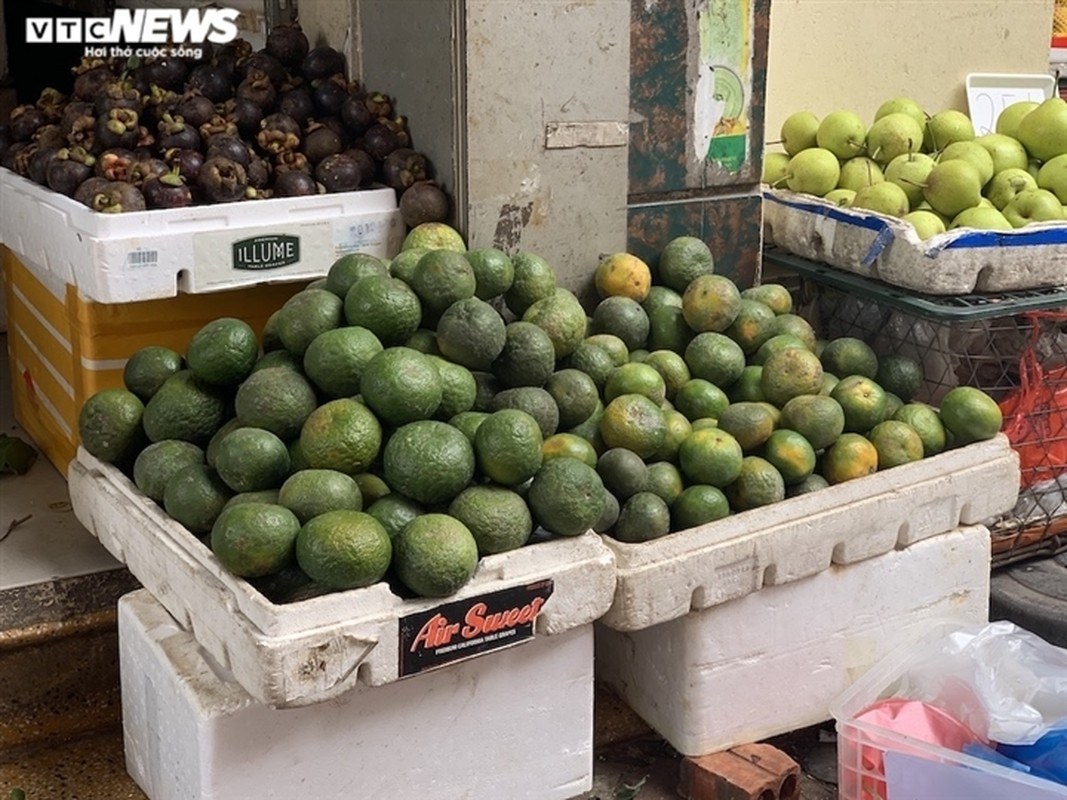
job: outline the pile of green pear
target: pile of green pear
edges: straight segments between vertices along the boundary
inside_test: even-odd
[[[898,96],[880,105],[869,128],[853,110],[835,110],[821,119],[809,111],[796,111],[783,121],[780,134],[781,151],[765,152],[762,181],[769,186],[820,197],[836,205],[901,218],[912,225],[920,239],[925,239],[958,228],[1010,231],[1033,223],[1067,221],[1067,102],[1056,96],[1043,102],[1019,101],[1005,107],[995,121],[995,132],[978,136],[969,116],[952,108],[928,115],[914,99]]]

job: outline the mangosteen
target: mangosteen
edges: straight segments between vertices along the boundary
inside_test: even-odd
[[[115,76],[107,66],[102,63],[96,66],[88,67],[81,71],[77,71],[74,83],[74,94],[83,101],[93,102],[104,86],[115,80]],[[75,69],[80,70],[80,67]]]
[[[260,124],[264,116],[263,109],[253,102],[246,99],[238,99],[233,102],[233,108],[227,114],[227,119],[233,122],[242,136],[251,139],[260,129]]]
[[[51,123],[43,126],[36,131],[32,139],[39,147],[46,148],[53,148],[58,149],[67,145],[66,138],[63,134],[58,124]]]
[[[173,115],[182,117],[186,124],[198,129],[202,125],[212,118],[216,114],[215,104],[205,96],[199,93],[185,93],[178,102],[173,111]]]
[[[122,148],[113,148],[102,151],[96,158],[94,173],[111,181],[128,181],[130,168],[136,159],[132,151]]]
[[[253,72],[260,72],[267,76],[275,88],[281,87],[289,77],[285,66],[273,56],[263,51],[258,51],[251,54],[237,64],[236,76],[243,81]]]
[[[249,187],[257,189],[265,189],[269,184],[273,174],[273,170],[269,162],[262,157],[254,156],[246,168],[248,176]]]
[[[272,190],[268,188],[261,188],[250,186],[245,191],[244,200],[255,200],[268,199],[274,196]]]
[[[382,161],[394,150],[399,147],[399,140],[395,132],[390,127],[378,122],[367,130],[363,138],[363,149],[377,160]]]
[[[383,119],[379,122],[393,131],[397,138],[398,147],[409,148],[412,146],[406,116],[397,116],[391,119]]]
[[[324,124],[316,122],[309,125],[305,132],[303,152],[312,163],[317,163],[328,156],[340,153],[344,147],[341,139],[334,130]]]
[[[161,159],[153,157],[139,158],[132,162],[128,172],[128,178],[129,182],[136,186],[143,188],[144,183],[151,178],[159,176],[169,172],[170,168],[166,162]]]
[[[7,148],[0,160],[0,166],[12,171],[17,172],[16,166],[20,153],[30,147],[37,147],[31,142],[23,142],[12,142]]]
[[[231,80],[231,72],[219,66],[210,64],[201,64],[193,69],[189,74],[185,86],[186,90],[197,90],[213,103],[222,102],[233,95],[233,88]]]
[[[413,228],[420,224],[427,222],[442,222],[447,219],[449,211],[449,204],[448,197],[434,181],[425,180],[414,183],[402,193],[399,203],[399,210],[406,225]]]
[[[146,202],[141,190],[131,184],[120,181],[112,181],[105,184],[90,196],[87,205],[98,212],[107,213],[119,213],[141,211],[146,210]]]
[[[369,154],[364,150],[357,148],[351,148],[345,151],[345,154],[353,158],[360,165],[361,175],[361,186],[365,187],[370,185],[379,179],[380,167],[379,163]]]
[[[218,203],[238,201],[242,198],[248,185],[248,177],[245,168],[239,163],[221,156],[215,156],[205,160],[199,172],[197,183],[205,198],[210,202]]]
[[[310,50],[302,61],[301,71],[304,78],[309,81],[327,77],[336,73],[344,73],[346,69],[344,56],[338,50],[326,45],[320,45]]]
[[[18,149],[14,157],[11,169],[21,176],[28,177],[30,164],[33,158],[39,149],[39,146],[33,142],[28,142],[25,147]]]
[[[344,154],[335,154],[325,158],[316,166],[314,175],[315,179],[325,187],[327,192],[338,192],[353,191],[359,187],[361,178],[359,165],[355,160]]]
[[[152,176],[145,181],[142,191],[147,207],[152,209],[185,207],[193,204],[193,194],[184,177],[176,169]]]
[[[31,104],[22,104],[14,108],[10,113],[9,126],[9,132],[13,141],[30,141],[37,130],[48,122],[44,113]]]
[[[151,155],[156,148],[156,136],[147,126],[142,124],[138,128],[138,134],[137,141],[134,147],[135,151],[144,151],[146,155]]]
[[[62,148],[56,152],[56,156],[48,165],[46,172],[46,183],[52,190],[71,197],[77,188],[92,175],[93,167],[95,160],[93,156],[81,148]]]
[[[157,85],[153,85],[143,99],[143,106],[141,114],[141,121],[152,130],[156,130],[165,113],[173,113],[179,99],[179,95],[171,90],[165,89]]]
[[[312,167],[306,155],[302,152],[291,150],[282,150],[274,156],[274,169],[276,173],[280,174],[287,171],[304,171],[310,174]]]
[[[67,96],[62,93],[58,90],[52,87],[46,87],[41,92],[35,105],[44,114],[46,119],[50,122],[58,122],[62,116],[64,108],[68,100]]]
[[[166,150],[174,148],[199,149],[202,141],[197,129],[186,123],[185,119],[179,115],[173,116],[166,112],[158,125],[158,143],[161,149]]]
[[[30,158],[26,170],[26,174],[29,179],[41,185],[47,185],[47,171],[50,164],[56,157],[60,149],[59,147],[49,146],[42,146],[38,144],[36,150]]]
[[[259,69],[251,69],[236,89],[236,98],[251,101],[265,111],[272,109],[276,103],[277,93],[274,84],[266,72]]]
[[[208,159],[217,156],[225,157],[239,163],[246,168],[250,164],[252,153],[250,147],[237,136],[223,133],[210,136],[205,142],[205,152]]]
[[[182,91],[189,72],[189,67],[183,59],[173,56],[163,56],[145,64],[140,70],[150,85],[177,92]]]
[[[309,50],[309,42],[296,19],[275,25],[268,34],[264,50],[288,68],[295,68],[300,66],[308,54]]]
[[[204,155],[197,149],[173,148],[164,152],[164,159],[171,169],[175,169],[186,178],[189,184],[195,185],[202,165],[205,159]]]
[[[110,148],[119,147],[130,149],[137,145],[139,134],[139,113],[133,109],[117,107],[110,110],[104,115],[96,117],[96,138],[98,145],[106,149]]]
[[[367,95],[364,102],[369,113],[375,118],[386,118],[391,117],[393,110],[393,103],[391,98],[387,95],[381,92],[374,92]]]
[[[349,133],[354,136],[361,136],[377,121],[377,117],[368,110],[363,96],[348,96],[341,105],[340,116]]]
[[[281,197],[289,197],[313,195],[318,193],[318,187],[313,177],[308,172],[299,170],[291,170],[278,174],[273,185],[274,196]]]
[[[316,80],[312,82],[312,96],[318,113],[322,116],[329,116],[339,114],[344,101],[349,97],[347,82],[343,74],[337,73],[326,78]]]
[[[63,134],[69,136],[73,128],[75,120],[83,116],[87,116],[94,117],[92,104],[86,101],[78,100],[73,100],[64,107],[59,123],[58,123]]]
[[[215,114],[206,122],[199,126],[199,132],[203,141],[217,134],[221,134],[238,135],[238,130],[236,124],[220,114]]]
[[[214,50],[210,63],[232,75],[236,72],[237,64],[243,59],[247,58],[254,51],[252,46],[246,39],[238,38]]]
[[[119,108],[130,109],[140,113],[143,106],[140,93],[129,80],[121,80],[117,79],[106,84],[94,99],[94,111],[97,118],[106,115],[108,111]]]
[[[303,86],[282,92],[278,99],[277,110],[297,120],[306,120],[313,117],[315,110],[315,105],[310,90]]]
[[[82,182],[75,190],[72,196],[74,200],[85,205],[90,205],[91,197],[95,194],[100,191],[111,182],[107,179],[99,176],[93,175]]]
[[[262,150],[269,153],[276,154],[284,150],[298,150],[302,144],[301,127],[295,119],[284,113],[276,112],[264,118],[261,124],[261,128],[256,137],[257,142]]]
[[[398,148],[389,154],[383,162],[382,171],[385,183],[400,192],[413,184],[427,178],[427,162],[425,156],[409,148]]]
[[[79,146],[92,153],[99,153],[103,148],[97,143],[96,130],[96,117],[89,115],[84,115],[76,118],[72,123],[71,129],[66,138],[68,143],[72,146]]]

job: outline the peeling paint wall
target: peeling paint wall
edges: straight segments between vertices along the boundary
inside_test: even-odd
[[[897,95],[910,95],[932,113],[949,107],[967,111],[964,82],[968,72],[1048,73],[1053,0],[772,0],[767,89],[767,139],[776,139],[784,118],[794,111],[808,109],[820,117],[838,108],[851,109],[869,121],[882,101]]]

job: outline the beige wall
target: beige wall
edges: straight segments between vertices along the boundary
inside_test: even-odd
[[[1054,0],[772,0],[767,93],[767,141],[777,140],[782,120],[794,111],[808,109],[820,117],[836,109],[851,109],[869,123],[881,101],[900,94],[915,98],[930,114],[949,107],[967,111],[964,81],[969,72],[1047,73]]]

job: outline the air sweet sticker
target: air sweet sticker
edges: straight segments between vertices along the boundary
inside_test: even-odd
[[[399,628],[399,676],[406,677],[532,639],[536,620],[553,591],[553,580],[545,580],[445,604],[401,618]]]

